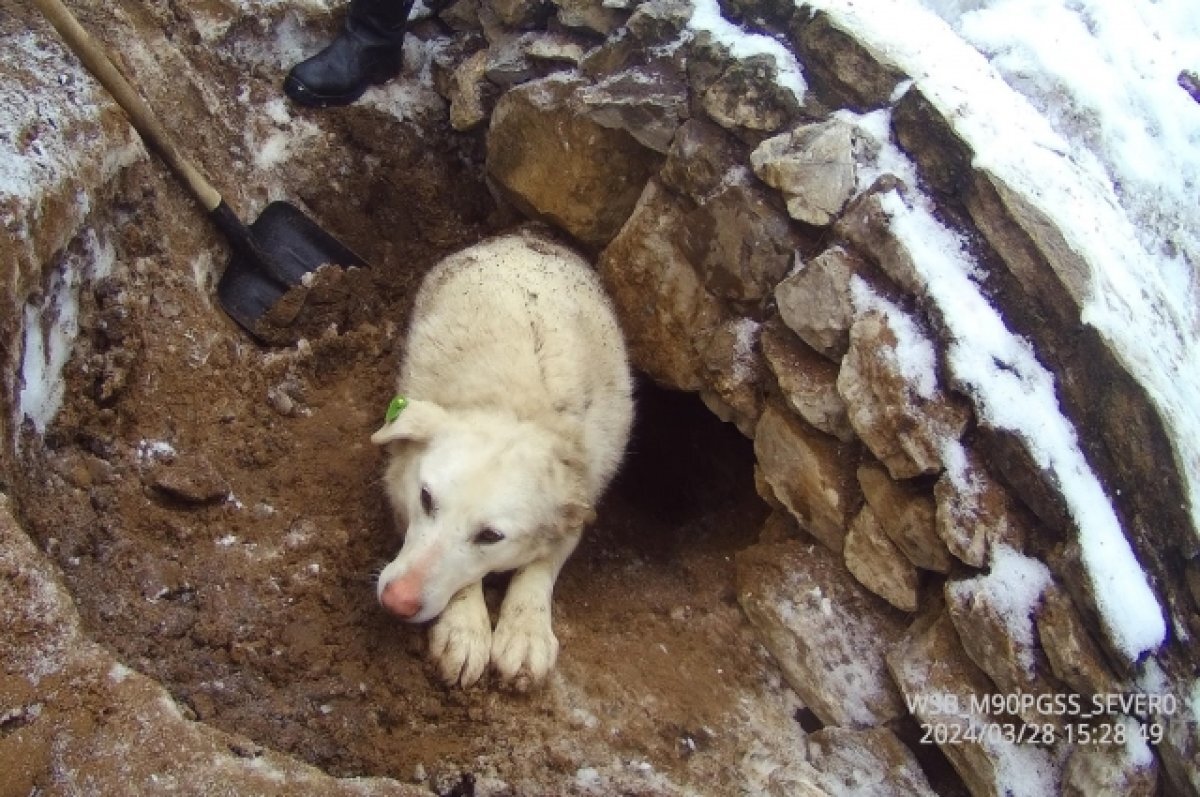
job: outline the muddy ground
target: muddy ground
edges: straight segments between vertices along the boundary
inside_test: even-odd
[[[712,795],[741,793],[775,763],[798,755],[797,705],[735,603],[732,554],[755,540],[767,510],[754,493],[750,443],[704,410],[696,398],[638,386],[639,421],[626,465],[558,584],[555,621],[563,652],[549,686],[531,695],[508,694],[490,683],[468,691],[445,689],[424,663],[424,630],[396,622],[375,605],[374,576],[399,547],[378,482],[382,456],[368,441],[391,396],[409,299],[420,277],[440,257],[520,221],[494,205],[481,177],[481,139],[451,133],[440,118],[400,121],[363,107],[306,117],[321,129],[287,167],[292,197],[372,264],[302,310],[297,334],[281,345],[261,346],[230,322],[212,299],[212,279],[225,258],[223,246],[160,165],[150,160],[127,171],[93,224],[115,253],[116,271],[82,290],[80,343],[68,367],[65,405],[43,439],[26,429],[11,490],[24,526],[62,572],[90,634],[128,665],[162,682],[189,716],[293,755],[336,775],[383,775],[426,784],[442,794],[674,793],[677,786]],[[262,199],[244,159],[195,127],[186,142],[219,166],[243,203]],[[275,97],[270,74],[250,81],[248,114]],[[488,591],[494,610],[504,582],[499,577]]]

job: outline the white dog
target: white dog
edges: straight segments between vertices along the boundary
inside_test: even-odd
[[[554,666],[559,646],[550,622],[553,584],[623,456],[632,420],[631,378],[622,336],[608,300],[591,268],[578,254],[526,231],[491,239],[443,260],[429,273],[418,292],[399,380],[399,394],[383,427],[370,438],[375,444],[388,444],[391,457],[385,476],[386,491],[406,536],[401,551],[378,577],[378,598],[386,609],[410,623],[437,619],[430,631],[430,654],[445,681],[467,687],[478,681],[490,663],[502,679],[520,688],[541,681]],[[493,631],[480,582],[485,574],[515,570]]]

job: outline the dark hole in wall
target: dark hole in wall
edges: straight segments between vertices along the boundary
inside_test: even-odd
[[[753,444],[731,424],[723,422],[712,413],[695,394],[661,388],[642,376],[635,386],[635,424],[625,459],[600,510],[624,517],[629,521],[599,530],[610,542],[630,545],[649,557],[670,557],[681,545],[710,544],[737,549],[755,543],[768,509],[755,492],[753,473],[754,463]]]

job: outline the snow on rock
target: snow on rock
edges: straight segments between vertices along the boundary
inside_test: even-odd
[[[962,605],[974,610],[985,604],[1004,625],[1004,634],[1018,645],[1019,663],[1025,671],[1032,672],[1035,663],[1031,654],[1035,642],[1032,616],[1043,593],[1053,581],[1049,571],[1041,561],[1027,557],[1003,544],[993,549],[989,574],[970,579],[949,582],[946,589],[948,599],[952,605]]]
[[[868,448],[882,461],[894,478],[908,478],[941,471],[941,451],[947,441],[961,437],[970,416],[962,402],[939,389],[935,353],[931,340],[902,309],[875,293],[857,276],[850,282],[857,316],[850,331],[850,345],[839,372],[837,387],[847,405],[850,423]]]
[[[1200,49],[1200,18],[1189,0],[1111,4],[1093,0],[1064,4],[1032,0],[1003,0],[952,9],[933,7],[958,34],[982,53],[1007,83],[1024,96],[1072,148],[1072,154],[1087,166],[1107,173],[1123,210],[1129,215],[1139,239],[1180,290],[1176,298],[1194,295],[1194,259],[1200,251],[1200,227],[1195,222],[1194,196],[1200,177],[1200,156],[1195,149],[1200,136],[1200,104],[1192,102],[1179,83],[1180,72],[1196,66],[1196,54]],[[1043,24],[1027,24],[1035,15]]]
[[[807,545],[794,541],[757,545],[737,555],[737,578],[739,601],[783,671],[789,684],[823,722],[841,727],[861,728],[878,726],[903,713],[903,703],[885,669],[884,655],[902,636],[907,618],[856,583],[846,570],[840,557],[817,544]]]
[[[914,0],[890,0],[863,6],[850,0],[816,0],[811,4],[907,75],[973,151],[973,167],[995,176],[1043,213],[1080,257],[1060,276],[1083,310],[1083,320],[1099,331],[1150,395],[1172,428],[1172,442],[1184,478],[1194,528],[1200,528],[1200,409],[1192,398],[1200,392],[1200,306],[1195,266],[1200,255],[1193,210],[1200,135],[1200,107],[1176,84],[1186,53],[1195,53],[1199,23],[1187,0],[1117,9],[1093,1],[1066,8],[1054,3],[1003,2],[972,4],[969,14],[958,4],[933,4],[993,53],[994,63],[961,39],[951,27]],[[1122,639],[1129,651],[1149,642],[1160,623],[1151,623],[1143,640]],[[1063,124],[1056,128],[1034,105],[1040,102],[1049,112],[1052,101]],[[1146,108],[1145,122],[1128,122],[1130,105]],[[1091,62],[1098,67],[1083,80],[1074,66]],[[1033,103],[1005,83],[1004,70],[1013,82],[1033,98]],[[1148,222],[1149,218],[1166,213],[1169,223]],[[1101,119],[1099,139],[1087,141],[1097,124]],[[1124,198],[1117,193],[1128,181],[1133,186]],[[1063,22],[1063,28],[1047,23],[1048,16]]]
[[[974,266],[959,238],[935,219],[930,211],[914,201],[911,205],[894,190],[880,196],[880,205],[889,218],[895,235],[909,251],[924,293],[936,304],[950,339],[946,357],[953,381],[970,396],[982,423],[1017,434],[1041,470],[1051,474],[1077,527],[1084,565],[1107,633],[1114,647],[1132,660],[1165,641],[1166,630],[1163,612],[1128,542],[1106,492],[1083,455],[1073,425],[1059,407],[1053,376],[1041,365],[1028,342],[1011,332],[973,278]]]
[[[1158,764],[1144,736],[1144,732],[1136,720],[1123,716],[1114,718],[1112,743],[1095,745],[1081,745],[1072,752],[1066,763],[1063,778],[1063,796],[1068,797],[1151,797],[1157,793],[1158,779]]]
[[[1010,510],[1013,500],[1006,489],[989,474],[977,456],[956,440],[948,441],[941,454],[945,468],[934,489],[934,499],[936,503],[936,529],[939,536],[953,554],[965,563],[978,568],[984,568],[993,545],[1001,543],[1020,548],[1025,535],[1024,530]]]
[[[1050,572],[1042,562],[1024,555],[1004,545],[992,548],[990,572],[985,575],[947,582],[944,590],[950,617],[969,656],[995,683],[998,692],[1005,694],[1054,694],[1057,684],[1048,677],[1049,666],[1040,648],[1035,616],[1044,594],[1054,584]],[[1043,713],[1035,706],[1022,706],[1019,711],[1022,718],[1035,725],[1060,722],[1061,718],[1051,713]]]
[[[973,795],[1020,797],[1039,797],[1059,793],[1061,763],[1056,753],[1037,746],[1017,744],[1015,738],[1006,738],[1005,727],[1012,727],[1016,719],[1008,715],[985,711],[994,688],[988,677],[969,659],[947,614],[943,613],[917,621],[887,656],[888,668],[904,695],[906,705],[928,735],[928,741],[936,743],[963,779]]]
[[[777,72],[776,78],[780,85],[790,92],[798,103],[803,102],[807,89],[801,68],[794,54],[779,42],[765,35],[748,34],[745,30],[731,23],[722,17],[717,0],[696,0],[688,27],[693,34],[705,32],[715,41],[727,47],[734,59],[743,60],[756,56],[767,56],[774,61]]]

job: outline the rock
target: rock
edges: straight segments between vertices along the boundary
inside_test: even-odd
[[[291,396],[287,390],[280,386],[276,385],[271,387],[268,391],[266,396],[267,404],[278,414],[285,417],[290,417],[296,414],[297,410],[297,405],[295,399]]]
[[[861,466],[856,474],[865,497],[889,538],[916,567],[945,574],[950,571],[952,560],[949,552],[936,531],[936,505],[927,491],[919,489],[910,483],[895,482],[883,467],[872,463]]]
[[[775,497],[784,505],[804,530],[816,537],[830,550],[841,554],[847,529],[862,503],[854,476],[852,453],[853,449],[817,431],[785,411],[768,404],[761,417],[754,434],[754,451],[765,481],[769,484]]]
[[[721,128],[709,122],[694,118],[686,121],[679,127],[669,150],[667,159],[660,174],[661,181],[671,189],[688,197],[698,204],[704,201],[719,189],[729,173],[743,163],[745,147]]]
[[[567,29],[581,29],[607,36],[618,29],[626,15],[620,11],[611,7],[603,0],[551,0],[557,8],[558,21]]]
[[[526,50],[526,56],[535,61],[574,66],[578,66],[583,59],[587,46],[586,42],[579,37],[561,34],[547,33],[536,36],[530,41]]]
[[[781,86],[778,80],[778,71],[773,55],[756,55],[735,61],[705,90],[701,98],[702,107],[711,119],[721,126],[732,131],[742,130],[770,134],[782,129],[799,114],[800,102],[791,91]]]
[[[770,773],[765,793],[769,797],[834,797],[814,783],[816,775],[810,775],[806,768],[798,764],[788,764]]]
[[[695,391],[704,386],[697,350],[698,345],[709,338],[722,321],[725,313],[718,301],[705,290],[698,276],[676,244],[675,237],[684,213],[679,201],[651,180],[629,221],[600,256],[597,268],[620,314],[632,361],[658,383],[677,389]]]
[[[706,287],[715,295],[738,301],[756,302],[769,295],[774,286],[786,275],[800,241],[783,209],[771,195],[755,182],[747,169],[737,169],[727,174],[718,188],[686,216],[686,224],[681,233],[681,244],[703,277]]]
[[[908,189],[894,176],[884,175],[850,204],[834,227],[834,231],[871,260],[906,294],[921,297],[924,293],[924,280],[916,266],[912,254],[904,243],[899,240],[892,229],[890,213],[884,208],[883,197],[894,192],[903,197]]]
[[[762,412],[762,400],[760,388],[763,373],[762,360],[758,350],[760,324],[748,318],[733,318],[721,324],[701,347],[700,354],[706,373],[706,385],[700,392],[707,405],[715,399],[718,407],[729,411],[715,413],[725,421],[734,423],[747,437],[753,437],[755,425]]]
[[[807,740],[807,756],[809,762],[821,775],[820,783],[830,795],[855,795],[859,797],[934,797],[934,792],[914,755],[892,731],[883,727],[860,730],[830,727],[808,735]]]
[[[448,91],[448,98],[450,102],[450,121],[453,128],[458,131],[463,132],[476,128],[487,120],[490,110],[490,104],[496,93],[495,87],[485,78],[485,70],[488,63],[489,55],[487,50],[480,50],[462,62],[453,72]]]
[[[1043,594],[1054,585],[1051,574],[1044,564],[1004,546],[998,546],[993,553],[990,573],[972,578],[948,581],[944,588],[948,614],[958,633],[964,649],[977,666],[987,674],[1002,694],[1052,695],[1066,691],[1049,674],[1049,666],[1038,643],[1034,617]],[[1061,722],[1061,713],[1040,713],[1033,705],[1020,712],[1021,718],[1032,725]]]
[[[985,566],[993,546],[1003,543],[1018,550],[1023,546],[1025,535],[1023,526],[1009,509],[1011,500],[1006,490],[990,474],[972,451],[957,442],[942,449],[945,471],[933,488],[936,507],[936,531],[951,553],[965,563],[978,568]]]
[[[132,340],[133,345],[128,348],[121,346],[107,350],[102,354],[93,355],[90,359],[89,365],[94,377],[90,391],[97,404],[104,407],[114,406],[130,384],[140,356],[140,347]]]
[[[545,0],[489,0],[488,6],[507,27],[517,29],[534,26],[541,19],[545,17],[549,9],[549,2]]]
[[[751,154],[751,163],[755,173],[766,183],[784,194],[789,215],[794,219],[816,226],[828,226],[838,217],[856,190],[856,169],[853,148],[853,126],[838,119],[829,119],[823,122],[796,127],[789,132],[763,141]]]
[[[667,153],[677,130],[687,113],[687,86],[683,76],[667,66],[659,64],[657,68],[639,67],[608,76],[594,84],[580,90],[578,98],[588,117],[604,127],[626,131],[645,147],[660,153]]]
[[[892,131],[899,145],[917,165],[923,180],[935,192],[945,197],[952,195],[962,196],[969,187],[975,153],[954,129],[955,125],[926,95],[920,82],[915,81],[906,88],[892,108]]]
[[[437,18],[455,32],[477,32],[482,31],[484,27],[480,18],[480,4],[478,0],[452,0],[448,5],[437,13]]]
[[[793,16],[792,39],[797,53],[804,65],[806,77],[812,89],[825,104],[834,107],[846,107],[861,113],[888,105],[897,87],[906,76],[884,56],[876,53],[860,42],[853,34],[836,26],[825,12],[805,8]]]
[[[586,244],[603,245],[614,237],[634,209],[649,177],[659,168],[661,156],[644,147],[625,131],[603,127],[576,109],[573,99],[583,81],[553,76],[519,86],[505,93],[494,109],[487,138],[487,171],[495,186],[522,211],[549,220]]]
[[[1009,788],[1014,778],[1020,778],[1027,794],[1058,794],[1061,777],[1060,764],[1043,749],[1029,745],[1019,746],[1004,739],[1005,729],[1019,720],[1006,715],[976,710],[991,705],[986,696],[995,693],[995,687],[970,659],[962,647],[959,636],[948,616],[942,611],[915,622],[906,637],[887,655],[888,666],[927,739],[936,743],[962,778],[973,797],[1003,797],[1013,793]]]
[[[798,339],[776,316],[763,325],[761,343],[764,359],[775,377],[783,397],[789,406],[814,427],[847,443],[856,439],[849,423],[845,402],[837,391],[836,384],[838,369]]]
[[[903,555],[882,529],[880,522],[870,506],[864,506],[851,525],[844,542],[844,555],[847,568],[863,585],[901,611],[914,612],[918,609],[919,575],[916,569]]]
[[[855,316],[850,281],[866,269],[866,263],[850,251],[839,245],[826,250],[802,266],[778,284],[774,293],[781,317],[788,327],[811,347],[834,362],[839,362],[849,348],[849,331]]]
[[[649,0],[645,2],[637,2],[630,0],[635,9],[627,22],[627,28],[637,41],[645,43],[665,43],[674,41],[686,27],[692,16],[694,5],[690,0]],[[611,4],[620,0],[605,0],[605,4]]]
[[[1036,627],[1039,640],[1053,675],[1085,698],[1092,695],[1115,694],[1125,690],[1120,682],[1105,664],[1102,652],[1089,633],[1068,595],[1062,588],[1055,585],[1047,589],[1036,613]]]
[[[954,110],[944,107],[942,98],[923,95],[918,82],[894,108],[893,129],[901,145],[919,165],[923,178],[947,199],[962,203],[974,227],[982,234],[994,256],[980,262],[991,304],[1033,345],[1041,362],[1054,376],[1061,410],[1073,423],[1090,466],[1105,485],[1141,565],[1169,604],[1180,586],[1175,563],[1200,551],[1195,517],[1187,502],[1178,501],[1199,456],[1176,432],[1165,406],[1188,404],[1189,397],[1154,398],[1158,390],[1141,381],[1132,339],[1120,344],[1085,320],[1091,313],[1098,263],[1087,261],[1075,241],[1094,232],[1069,223],[1067,210],[1049,205],[1038,187],[1026,187],[978,163]],[[1032,485],[1045,475],[1027,467],[1024,475],[1003,474],[1010,485],[1022,480],[1022,500],[1055,532],[1073,534],[1072,521],[1062,524],[1051,502],[1039,500]],[[1174,621],[1182,631],[1175,639],[1188,647],[1191,658],[1200,657],[1200,636],[1195,612],[1183,609]],[[1058,494],[1060,485],[1048,482],[1043,491]],[[1163,344],[1178,353],[1177,343]]]
[[[824,724],[848,728],[875,727],[904,714],[904,703],[887,673],[884,656],[904,633],[905,617],[859,585],[846,570],[840,557],[819,546],[790,541],[771,544],[758,544],[736,555],[738,598],[745,612],[781,668],[788,683]]]
[[[731,0],[721,7],[733,19],[746,21],[770,30],[786,28],[796,10],[796,3],[792,0]]]
[[[1045,216],[1025,198],[998,179],[985,171],[976,176],[968,208],[980,231],[1001,256],[1008,269],[1027,295],[1034,298],[1043,312],[1048,312],[1055,325],[1062,326],[1077,323],[1079,304],[1086,294],[1090,268],[1061,236]]]
[[[760,744],[751,744],[741,763],[740,771],[753,773],[752,777],[745,779],[739,784],[747,793],[760,794],[764,797],[834,797],[819,785],[823,777],[807,761],[796,759],[780,761],[778,756],[772,755]]]
[[[537,64],[530,56],[529,51],[533,44],[542,38],[542,34],[533,32],[517,35],[507,35],[495,37],[488,49],[484,72],[488,81],[501,90],[506,90],[540,76]]]
[[[1200,104],[1200,71],[1184,69],[1180,71],[1177,77],[1177,84],[1186,91],[1193,100]]]
[[[1064,768],[1062,797],[1152,797],[1157,793],[1158,777],[1158,763],[1142,736],[1142,732],[1136,721],[1126,717],[1106,719],[1105,723],[1120,723],[1124,728],[1124,743],[1117,743],[1111,740],[1103,744],[1077,746],[1071,753]]]
[[[1175,698],[1176,710],[1170,714],[1165,713],[1155,718],[1156,728],[1162,731],[1161,742],[1157,747],[1168,786],[1165,793],[1191,796],[1200,795],[1200,708],[1196,706],[1195,695],[1200,693],[1200,679],[1190,675],[1176,679],[1169,689],[1154,690],[1164,697],[1169,695]],[[1145,668],[1161,679],[1164,674],[1153,659]]]
[[[199,505],[214,503],[225,500],[230,495],[230,488],[225,479],[207,459],[200,455],[180,455],[169,461],[156,461],[148,475],[148,484],[154,489],[172,499],[186,504]]]
[[[1200,558],[1192,558],[1188,560],[1185,569],[1185,579],[1189,593],[1194,604],[1200,605]]]
[[[897,308],[885,309],[872,309],[860,314],[851,329],[849,350],[843,360],[837,383],[839,392],[846,401],[851,424],[860,438],[896,479],[936,473],[942,469],[942,447],[961,436],[971,415],[963,403],[952,399],[937,387],[932,345],[911,320]]]
[[[772,517],[780,516],[787,519],[786,526],[778,526],[774,528],[796,529],[795,533],[789,536],[801,536],[807,539],[809,535],[800,530],[795,520],[785,506],[776,497],[773,489],[766,479],[761,467],[756,463],[754,467],[754,486],[758,495],[773,511]],[[760,537],[761,541],[776,541],[764,537]]]

